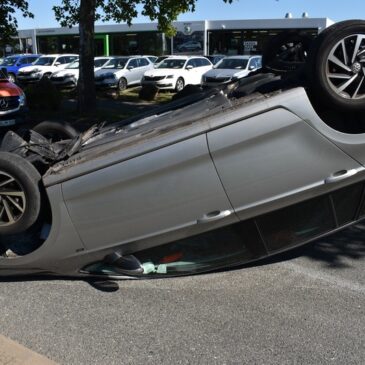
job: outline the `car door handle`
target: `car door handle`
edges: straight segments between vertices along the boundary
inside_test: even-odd
[[[356,169],[353,169],[349,170],[341,170],[336,172],[330,176],[325,179],[325,183],[327,184],[334,183],[341,181],[355,175],[358,171]]]
[[[200,224],[208,223],[222,219],[232,214],[232,211],[228,210],[223,210],[225,211],[213,211],[207,214],[206,214],[201,218],[197,220],[197,223]]]

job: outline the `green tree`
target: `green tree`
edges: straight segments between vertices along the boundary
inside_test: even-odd
[[[29,17],[33,18],[33,14],[29,10],[28,2],[25,0],[0,0],[0,45],[3,47],[10,41],[12,37],[16,36],[17,32],[17,20],[15,16],[16,11],[18,11],[25,17]]]
[[[62,0],[62,5],[53,7],[56,18],[62,26],[70,26],[79,25],[80,39],[80,68],[78,108],[80,113],[92,112],[96,104],[96,96],[94,82],[94,67],[93,69],[95,21],[99,20],[103,21],[126,22],[130,25],[133,19],[137,17],[139,13],[150,18],[153,21],[157,21],[159,25],[159,29],[169,35],[173,35],[175,31],[171,23],[176,20],[179,14],[194,11],[197,0]],[[226,3],[232,3],[234,0],[222,0]]]

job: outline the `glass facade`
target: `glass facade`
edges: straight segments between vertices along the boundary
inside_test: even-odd
[[[263,50],[270,39],[284,31],[283,29],[263,30],[255,29],[257,30],[216,30],[208,31],[209,54],[240,55],[256,55],[262,54]],[[300,29],[301,34],[304,34],[315,37],[318,33],[318,29]]]
[[[158,32],[138,32],[134,33],[119,33],[110,35],[110,55],[155,55],[157,56],[169,53],[169,50],[167,42],[165,42],[163,33]]]
[[[204,55],[204,31],[196,31],[190,34],[186,34],[182,32],[177,32],[173,39],[173,53],[176,54]]]

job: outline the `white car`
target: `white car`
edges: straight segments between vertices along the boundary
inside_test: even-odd
[[[53,84],[58,87],[63,88],[72,88],[76,87],[79,77],[79,59],[77,59],[62,70],[57,71],[51,75],[50,79]],[[94,70],[95,72],[101,69],[112,57],[96,57],[94,60]]]
[[[164,60],[154,69],[146,72],[142,81],[142,86],[152,85],[160,89],[167,89],[174,90],[177,92],[181,91],[186,85],[200,85],[202,81],[202,76],[213,67],[212,63],[205,57],[191,56],[174,56]]]
[[[19,71],[17,78],[19,82],[24,84],[29,83],[35,83],[44,77],[48,78],[55,72],[59,70],[63,69],[78,58],[78,55],[74,54],[63,54],[61,55],[57,54],[52,55],[46,55],[42,56],[36,60],[32,66],[23,67]]]
[[[154,64],[150,61],[148,57],[140,56],[125,56],[123,57],[114,57],[105,64],[100,70],[95,73],[95,83],[98,88],[116,88],[120,91],[125,90],[128,86],[139,85],[144,74],[148,70],[153,68]]]
[[[216,64],[213,69],[207,72],[203,77],[203,85],[208,86],[215,86],[219,85],[243,78],[247,76],[252,72],[256,71],[262,67],[262,56],[229,56],[231,57],[226,57]]]

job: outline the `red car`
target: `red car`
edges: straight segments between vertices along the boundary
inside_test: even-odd
[[[21,122],[22,118],[21,116],[25,106],[26,102],[26,98],[24,93],[20,87],[13,83],[8,80],[4,71],[0,70],[0,127],[7,127],[12,126]]]

